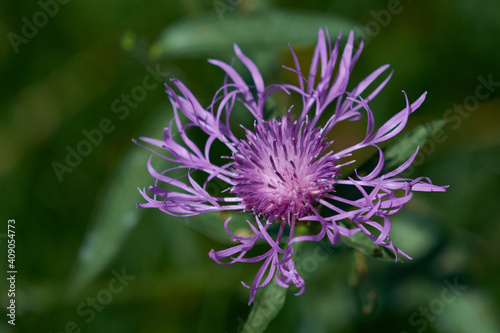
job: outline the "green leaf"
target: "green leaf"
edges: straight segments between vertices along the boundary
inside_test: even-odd
[[[418,125],[406,133],[400,136],[394,141],[388,145],[383,150],[385,159],[385,163],[381,173],[386,173],[393,170],[403,164],[415,151],[417,147],[421,147],[426,144],[427,140],[443,128],[446,123],[444,119],[435,119]],[[373,157],[366,162],[360,167],[358,169],[358,174],[369,173],[375,167],[379,159],[378,152]]]
[[[396,168],[406,161],[415,151],[417,147],[421,147],[426,144],[427,141],[446,125],[446,121],[443,119],[437,119],[422,123],[403,135],[396,141],[392,144],[388,146],[384,150],[386,160],[386,164],[384,166],[383,172],[387,172]]]
[[[367,237],[363,232],[359,232],[349,237],[345,236],[340,236],[343,243],[353,248],[358,250],[366,255],[371,256],[377,259],[385,261],[395,261],[395,257],[393,251],[384,247],[374,244],[372,240]]]
[[[142,212],[136,206],[136,202],[139,202],[141,197],[137,190],[137,186],[146,182],[149,175],[145,166],[149,153],[137,147],[133,147],[119,164],[116,171],[111,175],[111,179],[101,198],[97,202],[93,219],[93,225],[86,235],[84,242],[80,249],[68,292],[70,297],[74,296],[90,284],[114,257],[121,247],[130,232],[135,226],[139,220]]]
[[[151,182],[151,176],[147,170],[146,163],[151,153],[150,152],[131,143],[131,147],[118,163],[116,168],[111,175],[100,196],[96,201],[94,212],[91,218],[91,226],[79,251],[78,256],[68,288],[68,296],[72,298],[89,285],[106,267],[122,247],[129,234],[141,218],[143,212],[136,207],[136,203],[143,200],[137,188]],[[147,132],[160,133],[163,122],[155,118],[147,127]],[[165,110],[161,110],[160,114],[163,119],[165,116]]]
[[[251,47],[255,49],[266,50],[278,46],[285,47],[289,43],[293,45],[300,44],[310,45],[316,43],[318,30],[319,27],[328,28],[330,35],[334,35],[341,31],[348,31],[355,27],[355,23],[336,16],[313,12],[269,9],[267,10],[238,15],[228,14],[222,19],[217,13],[212,12],[200,18],[183,20],[177,22],[168,27],[157,42],[152,46],[151,53],[153,58],[188,57],[203,57],[225,53],[232,54],[232,46],[235,42],[242,48]]]

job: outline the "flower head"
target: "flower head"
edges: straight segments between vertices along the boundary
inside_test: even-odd
[[[268,221],[282,221],[291,215],[300,218],[312,213],[311,206],[326,193],[333,191],[333,186],[339,173],[338,160],[331,151],[323,155],[329,144],[317,128],[313,128],[306,122],[299,123],[288,115],[280,119],[275,119],[254,124],[254,133],[247,130],[246,139],[242,141],[236,146],[237,150],[233,155],[234,163],[232,169],[236,176],[234,179],[235,185],[229,190],[242,200],[245,209],[263,217]]]
[[[433,185],[428,178],[409,179],[398,176],[412,164],[418,150],[403,164],[390,172],[382,172],[385,160],[383,152],[378,145],[400,133],[410,116],[424,101],[425,93],[410,105],[406,97],[406,107],[396,114],[378,129],[374,129],[374,118],[368,104],[381,90],[391,77],[391,73],[364,97],[360,97],[389,66],[381,66],[351,90],[347,90],[350,74],[361,52],[363,44],[354,52],[354,37],[351,31],[341,56],[339,51],[340,33],[334,46],[321,28],[309,72],[303,75],[296,54],[291,50],[296,68],[286,68],[297,75],[299,84],[277,84],[266,86],[257,66],[235,45],[234,49],[237,57],[250,72],[253,83],[248,85],[232,66],[218,60],[208,60],[226,72],[226,81],[216,93],[210,105],[204,108],[186,86],[178,80],[172,79],[180,94],[166,84],[167,93],[173,106],[174,118],[163,132],[163,140],[140,138],[144,142],[157,147],[152,152],[176,165],[159,173],[148,160],[148,169],[157,182],[149,187],[150,197],[145,189],[139,190],[147,202],[138,204],[139,208],[157,208],[168,214],[176,216],[189,216],[216,211],[250,212],[252,218],[246,221],[254,234],[247,237],[238,236],[229,230],[230,217],[224,223],[225,230],[237,244],[225,250],[210,251],[209,256],[219,264],[229,264],[240,262],[263,262],[251,286],[242,284],[251,290],[250,304],[254,298],[256,290],[266,285],[274,278],[279,285],[286,287],[291,283],[300,288],[299,295],[304,291],[304,281],[295,268],[292,243],[303,241],[318,241],[326,239],[333,244],[340,240],[340,235],[349,236],[361,231],[375,243],[412,259],[394,245],[389,235],[391,224],[389,216],[397,212],[411,199],[413,191],[444,191],[446,187]],[[356,144],[337,152],[333,151],[326,137],[335,125],[344,120],[357,120],[361,118],[366,113],[367,129],[365,138]],[[292,115],[291,107],[285,116],[269,120],[264,119],[264,105],[271,95],[279,89],[288,94],[297,93],[303,101],[298,115]],[[352,152],[370,146],[378,149],[379,157],[376,167],[368,175],[341,178],[342,167],[353,162],[350,158]],[[231,127],[231,115],[237,103],[245,107],[255,118],[253,129],[244,129],[246,135],[237,137]],[[211,162],[210,155],[212,146],[218,140],[228,151],[227,164]],[[321,231],[315,235],[293,235],[298,223],[318,223]],[[187,130],[193,127],[201,129],[208,136],[203,147],[199,147],[188,135]],[[261,255],[245,257],[259,239],[269,243],[269,250]],[[216,179],[225,184],[224,195],[212,196],[206,187]],[[356,198],[342,196],[336,192],[336,186],[353,186],[358,193]],[[199,170],[205,174],[203,181],[196,181],[191,174]],[[179,169],[187,170],[184,177],[172,176]],[[320,207],[326,207],[329,213],[320,214]],[[329,114],[324,110],[333,105],[334,111]],[[277,233],[267,232],[271,226],[276,227]],[[182,115],[188,120],[183,122]]]

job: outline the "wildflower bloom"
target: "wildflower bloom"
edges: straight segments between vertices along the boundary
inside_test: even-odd
[[[368,104],[382,89],[390,79],[392,72],[364,98],[360,96],[389,66],[382,66],[363,80],[353,90],[347,90],[350,74],[361,52],[363,44],[354,52],[354,37],[351,31],[341,56],[339,51],[340,33],[333,47],[329,35],[320,29],[309,72],[304,74],[294,51],[290,48],[296,68],[287,68],[298,76],[298,85],[286,84],[266,85],[256,65],[235,45],[234,49],[237,57],[250,72],[253,84],[247,84],[232,66],[218,60],[208,60],[226,73],[225,83],[216,93],[210,105],[204,108],[186,86],[177,79],[172,79],[180,94],[166,84],[166,91],[173,106],[174,118],[163,132],[163,140],[139,138],[144,142],[157,147],[149,150],[176,165],[160,173],[152,167],[151,157],[148,162],[149,173],[157,180],[150,188],[151,198],[144,188],[139,190],[147,202],[138,204],[139,208],[156,208],[173,216],[188,216],[217,211],[250,212],[252,219],[246,221],[254,234],[245,237],[234,234],[229,228],[230,217],[224,223],[225,230],[237,244],[227,249],[217,251],[211,250],[208,256],[221,265],[239,262],[263,262],[251,286],[242,284],[251,290],[249,305],[253,300],[257,289],[266,285],[274,278],[277,284],[286,288],[291,282],[300,289],[297,295],[303,294],[305,284],[294,265],[292,244],[301,241],[318,241],[326,239],[333,244],[339,241],[341,235],[350,236],[361,231],[375,243],[411,259],[394,245],[389,235],[391,224],[389,216],[397,212],[411,199],[413,191],[444,191],[445,187],[433,185],[428,178],[411,179],[398,177],[412,162],[419,149],[403,164],[390,172],[382,173],[385,159],[379,144],[397,135],[404,127],[408,118],[424,101],[426,93],[410,104],[405,94],[406,106],[378,129],[374,129],[374,118]],[[364,112],[367,118],[366,137],[358,143],[337,153],[332,150],[326,136],[335,125],[344,120],[359,120]],[[300,112],[294,117],[291,111],[280,118],[268,120],[264,119],[264,106],[268,98],[277,90],[299,94],[302,100]],[[342,167],[353,162],[350,158],[352,152],[370,146],[378,149],[378,163],[370,174],[341,178]],[[245,135],[237,138],[231,127],[231,114],[237,102],[242,105],[256,118],[252,129],[244,129]],[[210,160],[211,147],[218,140],[228,149],[227,164],[219,165]],[[320,232],[314,235],[293,235],[298,223],[318,223]],[[185,131],[193,127],[201,129],[208,137],[203,148],[194,143]],[[207,192],[207,184],[217,179],[227,185],[223,194],[214,197]],[[245,257],[259,239],[269,243],[269,251],[253,257]],[[358,193],[358,197],[343,197],[336,192],[337,186],[352,186]],[[191,174],[197,170],[207,175],[202,182],[197,182]],[[172,176],[175,170],[186,169],[184,177]],[[329,105],[335,110],[329,114],[324,112]],[[319,214],[322,206],[328,213]],[[161,187],[161,183],[167,184],[168,190]],[[269,232],[274,225],[276,233]],[[183,114],[187,122],[180,119]]]

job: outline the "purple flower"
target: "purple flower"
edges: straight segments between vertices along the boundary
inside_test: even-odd
[[[251,290],[249,305],[253,300],[257,289],[266,285],[274,278],[277,284],[286,288],[291,282],[301,290],[296,295],[303,294],[305,283],[294,266],[292,244],[301,241],[318,241],[326,239],[333,244],[339,241],[341,235],[350,236],[361,231],[375,243],[411,259],[394,245],[389,235],[391,224],[389,216],[397,212],[411,199],[413,191],[445,191],[445,187],[433,185],[428,178],[407,179],[397,176],[410,166],[419,149],[403,164],[390,172],[382,173],[385,160],[384,155],[378,144],[393,137],[402,131],[409,117],[424,101],[425,93],[410,105],[406,96],[406,107],[396,114],[378,129],[374,129],[374,118],[368,104],[389,81],[391,73],[363,99],[361,95],[389,66],[381,66],[349,92],[347,88],[350,74],[361,52],[363,44],[354,52],[354,37],[351,31],[341,56],[339,51],[340,33],[334,46],[321,28],[309,72],[303,74],[296,55],[290,48],[296,68],[287,68],[298,76],[298,85],[276,84],[266,86],[256,65],[235,45],[234,49],[237,57],[250,72],[254,84],[248,85],[231,66],[218,60],[208,60],[226,72],[225,83],[216,93],[210,105],[205,109],[186,86],[178,80],[172,79],[180,94],[167,85],[166,89],[174,110],[174,118],[163,132],[163,140],[140,138],[143,142],[158,147],[150,151],[177,165],[170,169],[158,173],[148,160],[148,170],[157,182],[149,187],[150,197],[144,189],[140,191],[147,202],[137,205],[141,208],[156,208],[173,216],[188,216],[217,211],[251,212],[252,218],[246,221],[254,234],[247,237],[237,236],[229,230],[230,217],[223,226],[237,244],[227,249],[217,251],[211,250],[208,256],[221,265],[239,262],[263,262],[251,286],[243,285]],[[360,142],[337,153],[332,150],[326,136],[338,122],[359,120],[365,112],[367,119],[366,137]],[[264,119],[264,106],[269,97],[278,90],[290,93],[298,93],[303,102],[299,113],[292,113],[292,106],[284,117],[268,120]],[[352,152],[370,146],[378,149],[379,159],[375,168],[367,175],[341,178],[342,167],[355,161],[350,158]],[[243,105],[255,118],[253,129],[245,129],[245,137],[236,137],[231,127],[231,114],[237,102]],[[227,164],[211,162],[210,150],[217,140],[228,148]],[[202,149],[190,139],[186,131],[193,127],[201,129],[208,137]],[[313,235],[293,235],[298,223],[307,224],[318,223],[320,233]],[[220,196],[212,196],[207,191],[207,184],[217,179],[228,185]],[[269,243],[269,251],[253,257],[246,256],[259,239]],[[357,198],[343,197],[335,191],[338,186],[352,186],[358,194]],[[194,171],[206,175],[199,183],[191,176]],[[187,170],[183,176],[178,177],[178,169]],[[271,227],[278,230],[274,233],[267,232]],[[321,207],[330,213],[320,214]],[[329,105],[334,111],[325,112]]]

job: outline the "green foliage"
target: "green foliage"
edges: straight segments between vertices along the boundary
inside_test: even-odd
[[[354,23],[337,16],[313,12],[308,12],[278,9],[269,9],[269,10],[237,15],[229,14],[222,20],[219,16],[212,12],[195,19],[182,20],[171,25],[164,31],[161,37],[152,48],[151,52],[154,57],[204,57],[232,53],[232,45],[237,42],[240,47],[249,48],[253,50],[268,50],[277,46],[286,47],[289,43],[293,45],[313,45],[317,39],[318,26],[328,28],[331,34],[335,35],[340,31],[349,31]]]
[[[141,198],[137,190],[137,185],[147,183],[149,176],[145,169],[145,162],[148,157],[148,153],[134,146],[118,165],[104,192],[101,199],[97,201],[96,210],[93,216],[93,227],[88,232],[79,252],[69,292],[73,296],[79,293],[95,279],[121,249],[129,234],[140,220],[142,213],[135,205]]]

